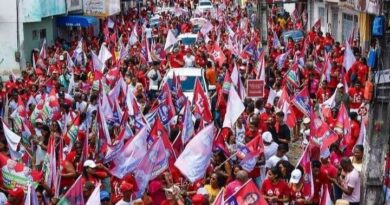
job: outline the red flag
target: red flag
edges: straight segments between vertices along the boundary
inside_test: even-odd
[[[225,204],[235,204],[233,205],[240,204],[240,205],[249,204],[264,205],[268,205],[268,204],[264,198],[256,185],[253,181],[252,179],[251,179],[241,186],[237,192],[236,192],[225,201]]]
[[[240,148],[238,148],[237,155],[238,158],[242,159],[240,163],[243,169],[247,171],[247,172],[251,172],[255,166],[257,161],[257,157],[262,153],[264,152],[264,147],[262,139],[259,134],[257,136],[244,146]]]
[[[314,192],[314,185],[312,172],[311,165],[310,157],[309,152],[309,146],[307,146],[300,159],[298,163],[303,169],[304,170],[303,177],[304,181],[303,182],[303,189],[310,190],[310,198],[313,196]]]
[[[164,125],[167,125],[170,121],[176,114],[175,106],[173,103],[171,92],[168,89],[168,94],[165,100],[160,103],[159,106],[158,111],[158,115]]]
[[[224,188],[222,188],[215,199],[213,203],[213,205],[225,205],[224,198]]]
[[[210,54],[211,55],[214,62],[218,63],[219,66],[223,66],[221,65],[226,61],[226,57],[223,52],[222,50],[217,43],[214,46],[214,50],[213,48]]]
[[[195,107],[195,114],[196,114],[201,117],[200,118],[209,123],[210,122],[212,121],[212,115],[209,106],[208,99],[205,93],[204,92],[199,80],[200,79],[196,79],[194,93],[193,99],[193,103]]]
[[[221,149],[227,157],[228,156],[230,155],[228,148],[226,146],[225,139],[228,139],[230,131],[230,129],[228,128],[222,128],[217,135],[214,141],[213,145],[213,149]]]
[[[318,117],[312,112],[310,118],[311,118],[310,123],[310,135],[312,138],[314,142],[321,146],[322,151],[326,149],[332,144],[338,140],[338,138],[337,134],[333,132],[330,128],[327,123],[326,123]]]
[[[318,19],[314,24],[312,28],[316,29],[315,30],[315,31],[319,31],[321,28],[321,19]]]
[[[291,102],[301,111],[304,115],[309,116],[310,110],[311,110],[309,92],[307,87],[305,86],[301,91],[294,96]]]
[[[65,194],[58,202],[58,204],[65,204],[80,205],[84,205],[83,190],[82,176],[81,175],[69,189]]]
[[[348,112],[344,104],[341,104],[339,111],[335,128],[336,131],[336,129],[340,131],[343,137],[341,141],[340,146],[343,148],[347,147],[347,145],[352,143],[351,128],[350,118],[349,117]]]
[[[320,201],[320,205],[333,205],[333,203],[330,196],[328,185],[324,184],[322,187],[321,197]]]

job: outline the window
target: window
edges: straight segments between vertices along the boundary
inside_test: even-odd
[[[37,40],[38,38],[38,31],[37,30],[33,30],[32,33],[32,40]]]
[[[46,29],[41,29],[40,32],[40,39],[42,39],[46,38]]]

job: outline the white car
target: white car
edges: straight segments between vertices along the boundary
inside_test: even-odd
[[[214,8],[213,5],[210,0],[199,0],[199,2],[197,6],[197,9],[201,12],[206,12],[212,10]]]
[[[211,91],[213,91],[217,88],[213,85],[211,85],[207,86],[204,69],[200,68],[195,68],[191,67],[193,68],[173,68],[169,69],[163,78],[160,85],[160,90],[166,81],[171,87],[172,83],[173,74],[174,72],[176,76],[180,76],[179,77],[184,95],[192,102],[194,94],[195,81],[197,77],[199,79],[204,91],[206,95],[210,97]]]

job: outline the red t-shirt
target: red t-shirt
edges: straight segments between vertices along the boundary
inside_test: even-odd
[[[310,189],[304,186],[302,186],[302,187],[299,191],[297,190],[294,191],[291,186],[290,189],[290,201],[293,202],[294,205],[302,205],[306,204],[303,202],[299,202],[296,200],[303,199],[309,199],[310,195]]]
[[[323,184],[326,184],[331,185],[331,181],[329,180],[328,176],[332,178],[336,178],[338,174],[338,171],[336,167],[330,163],[326,164],[322,164],[321,168],[320,169],[321,180]]]
[[[169,59],[170,64],[172,68],[179,68],[183,66],[184,64],[183,56],[180,54],[174,55],[174,54],[170,56]]]
[[[364,95],[364,90],[362,88],[358,89],[353,87],[351,87],[348,92],[349,96],[351,96],[352,100],[350,103],[350,108],[354,109],[358,109],[361,105],[363,101]]]
[[[276,196],[279,198],[277,199],[282,199],[286,196],[289,196],[290,191],[288,186],[287,183],[281,180],[280,180],[275,184],[272,183],[269,179],[265,179],[262,186],[261,191],[264,196]],[[269,202],[270,205],[282,205],[285,203],[281,202]]]

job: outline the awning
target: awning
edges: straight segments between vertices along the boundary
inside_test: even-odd
[[[74,26],[87,27],[95,25],[98,25],[98,19],[94,17],[86,16],[59,16],[61,17],[57,17],[57,26]]]

